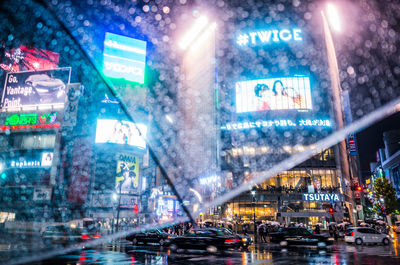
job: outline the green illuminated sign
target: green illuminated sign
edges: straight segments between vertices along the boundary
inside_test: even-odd
[[[51,124],[55,122],[57,117],[57,112],[53,112],[53,113],[39,115],[38,113],[32,113],[14,114],[6,118],[5,123],[6,126],[28,125],[49,124]]]

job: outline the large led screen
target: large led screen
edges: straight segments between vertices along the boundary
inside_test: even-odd
[[[236,82],[236,113],[276,110],[308,110],[312,109],[310,81],[309,77],[303,76],[294,76],[296,77],[274,78]]]
[[[110,33],[106,33],[104,45],[104,53],[103,51],[104,59],[103,72],[106,76],[114,78],[122,78],[132,82],[144,83],[145,64],[146,56],[146,43],[147,42],[131,38]]]
[[[147,126],[140,124],[135,124],[131,122],[127,121],[123,121],[111,119],[97,119],[96,137],[95,142],[98,143],[110,143],[123,144],[133,146],[144,149],[146,148],[146,144],[145,139],[147,131]],[[139,133],[138,129],[140,130],[141,134]]]

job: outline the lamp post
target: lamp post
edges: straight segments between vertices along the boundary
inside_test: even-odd
[[[253,215],[254,232],[254,240],[256,244],[257,242],[257,235],[256,218],[255,207],[256,201],[255,194],[256,196],[256,192],[254,189],[251,191],[252,197]]]
[[[117,209],[117,213],[116,228],[116,232],[118,232],[119,224],[119,216],[120,212],[121,196],[122,188],[122,184],[120,181],[119,193],[118,195],[114,193],[113,195],[113,199],[116,200],[118,199]]]
[[[329,21],[329,25],[324,11],[321,11],[322,21],[328,60],[329,69],[329,73],[331,81],[333,110],[335,118],[336,126],[337,130],[343,129],[345,125],[344,123],[343,114],[344,111],[342,99],[342,90],[340,84],[339,70],[333,39],[330,28],[336,31],[341,31],[341,26],[340,19],[337,10],[334,5],[328,4],[326,9]],[[341,175],[342,179],[346,179],[347,183],[352,183],[349,173],[350,172],[349,161],[347,155],[347,150],[345,140],[341,141],[337,146],[336,153],[337,161],[341,170]],[[350,212],[353,213],[354,205],[353,195],[347,189],[343,192],[352,200]],[[353,215],[353,221],[356,222],[356,221]]]

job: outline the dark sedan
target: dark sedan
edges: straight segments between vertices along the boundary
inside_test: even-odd
[[[99,233],[91,232],[85,228],[81,227],[77,227],[73,228],[68,226],[62,225],[58,225],[56,226],[48,226],[42,233],[42,239],[46,245],[55,244],[62,244],[79,243],[100,238],[101,236]]]
[[[272,233],[269,235],[271,243],[272,242],[280,243],[282,247],[283,246],[304,245],[314,245],[320,247],[325,247],[332,244],[334,240],[328,236],[320,234],[314,234],[309,231],[305,228],[285,228],[281,231],[276,233]]]
[[[142,243],[143,244],[155,244],[164,245],[167,240],[171,238],[171,235],[162,231],[158,229],[152,229],[154,230],[150,230],[137,233],[134,233],[130,235],[126,236],[126,240],[131,241],[134,245]]]
[[[251,245],[253,241],[252,237],[244,235],[240,235],[235,233],[231,230],[227,228],[221,228],[221,229],[225,234],[229,235],[233,235],[240,240],[241,244],[241,248],[245,250]]]
[[[215,253],[218,251],[223,251],[231,249],[241,249],[241,240],[234,235],[225,233],[223,230],[210,228],[211,229],[204,229],[194,230],[181,237],[171,238],[169,244],[169,248],[173,251],[178,252],[181,250],[189,249],[196,250],[205,250],[211,253]]]

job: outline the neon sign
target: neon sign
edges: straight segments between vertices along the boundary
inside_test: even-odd
[[[104,53],[103,51],[104,59],[103,72],[106,76],[114,78],[122,78],[132,82],[144,83],[145,62],[146,56],[146,42],[139,40],[110,33],[106,33],[104,44]]]
[[[246,46],[250,43],[252,45],[257,45],[261,44],[262,45],[275,43],[295,41],[303,41],[302,33],[301,29],[296,28],[291,30],[287,29],[280,29],[282,30],[277,29],[265,30],[255,31],[247,33],[242,33],[238,36],[236,41],[239,46]]]
[[[25,158],[13,159],[9,161],[9,167],[12,168],[30,168],[47,167],[51,167],[53,159],[53,153],[51,152],[46,152],[42,153],[41,158],[35,159],[25,160]]]
[[[303,197],[305,201],[339,201],[339,196],[338,194],[334,194],[318,193],[320,194],[314,193],[310,193],[308,194],[303,194]]]
[[[0,125],[0,131],[11,130],[27,129],[50,128],[59,128],[61,123],[56,122],[57,118],[57,112],[53,112],[51,113],[43,114],[33,113],[29,113],[13,114],[5,119],[4,125]]]
[[[297,121],[298,122],[288,119],[279,119],[274,120],[260,120],[253,122],[228,123],[225,125],[221,126],[221,130],[236,130],[245,129],[258,128],[279,127],[325,127],[327,128],[332,127],[330,120],[326,119],[301,119]]]

